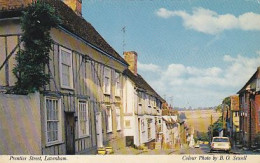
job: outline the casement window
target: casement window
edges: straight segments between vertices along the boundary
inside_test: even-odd
[[[53,144],[61,141],[61,106],[60,106],[61,104],[59,99],[46,97],[45,102],[46,123],[46,140],[47,144]]]
[[[108,120],[107,125],[107,130],[108,134],[110,132],[112,132],[112,111],[111,107],[107,107],[107,122]]]
[[[120,112],[120,108],[118,107],[116,107],[116,120],[117,126],[117,130],[121,130],[121,124],[120,121],[121,123]]]
[[[72,89],[73,87],[73,80],[72,63],[72,52],[69,50],[62,47],[60,49],[60,57],[59,55],[60,61],[59,60],[60,66],[60,75],[61,87],[66,88]]]
[[[81,137],[88,136],[89,134],[89,120],[88,107],[88,103],[85,101],[79,101],[78,110],[78,123],[79,133],[79,137]]]
[[[143,118],[141,121],[141,131],[144,132],[145,132],[145,128],[144,130],[145,127],[145,124]]]
[[[142,110],[142,104],[138,104],[138,112],[140,113]]]
[[[148,139],[151,139],[151,125],[152,121],[153,120],[149,119],[148,118],[147,123],[148,135]]]
[[[115,75],[115,96],[120,97],[121,93],[121,87],[120,78],[120,74],[116,72]]]
[[[104,88],[103,92],[104,90],[104,94],[106,94],[110,95],[111,85],[111,70],[109,68],[105,67],[104,70],[104,85],[103,90]]]
[[[138,103],[141,104],[142,102],[142,93],[140,92],[138,92]]]
[[[259,78],[257,79],[256,80],[256,91],[260,91],[260,78]]]

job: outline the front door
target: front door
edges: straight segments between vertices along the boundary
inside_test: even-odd
[[[74,113],[65,113],[65,121],[66,137],[66,154],[75,154],[75,124]]]
[[[141,127],[140,118],[138,118],[138,142],[140,146],[141,144]]]
[[[101,112],[97,112],[99,113],[96,113],[96,126],[97,140],[97,146],[99,147],[103,147],[103,140],[102,125],[102,117]]]

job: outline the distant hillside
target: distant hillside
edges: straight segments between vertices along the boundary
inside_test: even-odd
[[[221,116],[221,112],[217,112],[213,109],[207,109],[205,110],[184,110],[178,111],[180,115],[181,114],[184,113],[186,117],[186,121],[188,125],[192,127],[196,130],[200,132],[207,132],[210,124],[211,114],[213,117],[213,123]]]

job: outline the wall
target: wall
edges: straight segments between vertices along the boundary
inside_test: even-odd
[[[9,154],[7,155],[24,154],[30,155],[37,154],[37,155],[41,154],[41,133],[40,110],[40,101],[39,94],[38,93],[34,94],[30,94],[29,96],[15,95],[0,94],[0,155]]]

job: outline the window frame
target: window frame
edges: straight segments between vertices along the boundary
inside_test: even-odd
[[[50,146],[56,144],[62,143],[62,118],[61,111],[62,113],[61,108],[61,99],[56,97],[53,97],[48,96],[44,97],[44,104],[45,120],[45,136],[46,146]],[[47,106],[47,100],[55,101],[53,100],[57,101],[58,113],[57,112],[58,118],[58,128],[57,126],[58,131],[57,136],[57,140],[52,141],[48,141],[48,124],[47,113],[48,115]]]
[[[119,72],[115,72],[115,95],[116,97],[120,97],[121,95],[121,79],[120,81],[121,77],[121,76]]]
[[[107,106],[108,113],[107,118],[108,123],[107,124],[107,130],[106,128],[107,133],[111,133],[113,130],[113,118],[112,113],[113,115],[112,108],[109,106]]]
[[[107,67],[104,67],[104,74],[103,89],[103,93],[107,95],[110,95],[111,93],[111,69]],[[105,81],[106,83],[106,78],[108,78],[108,90],[106,90],[106,85]]]
[[[73,70],[72,55],[72,51],[63,47],[59,47],[59,66],[60,72],[59,70],[60,74],[60,82],[61,88],[70,89],[74,89],[73,86],[74,82],[73,84],[73,72],[72,68]],[[63,64],[62,61],[62,51],[66,52],[70,54],[70,65],[71,63],[69,70],[70,75],[69,73],[70,78],[69,85],[70,86],[64,85],[63,81],[63,77],[62,72],[63,72],[62,65]]]
[[[90,129],[89,122],[90,124],[89,108],[88,101],[82,100],[78,100],[78,130],[79,138],[82,138],[90,136]],[[86,132],[84,135],[81,131],[81,123],[80,108],[80,104],[81,104],[85,105],[86,109],[85,111],[86,115],[86,121],[85,119],[86,129],[85,127]]]
[[[120,131],[121,129],[121,114],[120,116],[121,112],[120,107],[115,107],[116,113],[116,119],[117,127],[117,131]]]

